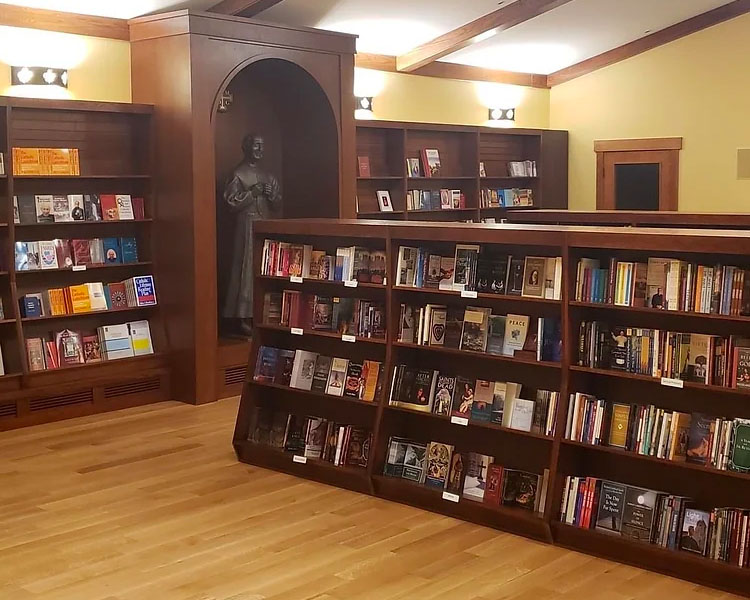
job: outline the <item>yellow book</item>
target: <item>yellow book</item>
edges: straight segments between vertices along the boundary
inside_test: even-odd
[[[74,314],[87,312],[91,312],[91,300],[89,294],[89,290],[86,284],[71,286],[68,287],[70,294],[72,307],[72,311]]]
[[[67,314],[64,290],[59,288],[57,288],[48,290],[50,309],[50,313],[53,315],[63,315]]]
[[[42,154],[43,168],[47,175],[79,175],[77,167],[78,162],[77,157],[78,152],[77,149],[56,148],[49,148],[43,150]]]
[[[13,175],[39,175],[43,174],[42,168],[41,149],[37,148],[13,148],[12,154],[13,164]]]

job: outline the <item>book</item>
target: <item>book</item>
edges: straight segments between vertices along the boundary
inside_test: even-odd
[[[337,396],[342,396],[346,382],[346,377],[349,360],[344,358],[333,358],[329,375],[326,391],[327,394]]]
[[[98,194],[85,194],[83,198],[83,203],[85,219],[87,221],[100,221],[103,219],[100,198]]]
[[[456,386],[456,377],[438,373],[433,401],[433,413],[442,416],[449,416],[452,408],[453,396]]]
[[[405,445],[403,464],[403,472],[402,477],[413,482],[422,483],[425,477],[425,462],[427,445],[411,441],[408,441]]]
[[[681,531],[679,545],[679,549],[705,556],[707,550],[709,525],[711,521],[710,513],[690,507],[686,507],[683,514]]]
[[[530,320],[529,316],[513,314],[508,314],[506,319],[505,326],[503,349],[502,354],[506,356],[514,356],[516,351],[523,350],[526,340]]]
[[[682,343],[685,343],[688,350],[685,366],[681,373],[681,379],[694,382],[708,384],[708,374],[711,340],[712,336],[694,333],[683,335]],[[750,357],[750,349],[748,349],[748,360]],[[746,365],[750,368],[750,359]],[[747,385],[750,387],[750,380]]]
[[[506,295],[521,296],[523,291],[524,277],[524,268],[525,262],[523,258],[510,256],[509,255],[507,272]]]
[[[122,263],[120,243],[118,238],[103,238],[102,241],[104,256],[104,261],[107,263]]]
[[[90,305],[92,311],[104,311],[108,309],[108,304],[104,289],[104,285],[100,282],[93,282],[85,284],[88,289],[88,294]]]
[[[614,403],[611,410],[612,411],[609,438],[608,445],[624,449],[627,447],[627,437],[629,429],[630,413],[630,405]]]
[[[122,262],[126,264],[139,262],[137,241],[135,237],[120,237],[120,249]]]
[[[14,201],[18,208],[18,222],[21,224],[32,224],[37,223],[37,212],[35,196],[28,194],[23,194],[14,197]]]
[[[620,533],[622,528],[625,505],[625,498],[627,486],[619,483],[608,481],[602,481],[597,515],[595,528],[600,531],[612,533]]]
[[[109,221],[119,220],[119,212],[115,194],[100,194],[99,198],[103,220]]]
[[[363,364],[361,377],[362,383],[360,389],[359,399],[367,402],[371,402],[375,401],[378,389],[378,384],[380,380],[382,365],[379,361],[365,360]]]
[[[492,417],[494,388],[494,382],[478,379],[475,384],[474,395],[471,407],[471,420],[475,422],[490,422]]]
[[[90,240],[74,239],[70,241],[72,259],[75,265],[88,265],[92,263]]]
[[[359,399],[363,385],[362,373],[363,369],[363,363],[357,362],[350,360],[347,369],[345,385],[343,393],[344,396],[352,398]]]
[[[89,363],[101,362],[103,358],[102,356],[99,338],[95,335],[83,335],[82,339],[84,362],[88,364]]]
[[[391,201],[390,192],[387,190],[377,190],[376,193],[379,208],[380,212],[393,212],[393,206]]]
[[[100,343],[103,355],[106,360],[112,360],[124,358],[133,357],[134,353],[129,329],[127,324],[116,324],[103,326],[98,328]]]
[[[710,451],[711,439],[713,432],[713,419],[709,416],[697,413],[694,413],[692,417],[688,434],[688,445],[686,455],[686,462],[705,465]]]
[[[68,222],[73,220],[71,212],[71,207],[69,197],[62,195],[52,195],[52,212],[55,222]]]
[[[530,432],[533,423],[534,405],[534,401],[517,398],[512,403],[512,410],[510,424],[510,428]]]
[[[74,264],[70,240],[66,239],[54,239],[57,255],[59,268],[71,268]]]
[[[433,441],[428,445],[426,455],[425,486],[441,489],[445,489],[447,483],[453,450],[453,446]]]
[[[441,164],[438,149],[424,149],[421,154],[423,171],[425,177],[438,177],[441,173]]]
[[[41,338],[29,338],[25,340],[27,359],[29,370],[33,372],[45,370],[46,366],[45,361],[45,354],[43,342]]]
[[[316,362],[318,357],[318,353],[296,349],[294,363],[290,383],[290,387],[310,391],[312,386]]]
[[[370,160],[369,156],[357,156],[358,170],[358,176],[363,178],[367,178],[371,177]]]
[[[622,535],[634,540],[649,543],[651,539],[653,528],[657,497],[657,493],[651,490],[631,486],[627,486],[624,498],[624,506],[621,531]]]
[[[733,357],[732,387],[739,389],[750,389],[750,348],[738,346],[734,348]]]
[[[412,178],[416,178],[421,176],[420,159],[416,158],[407,158],[406,161],[407,171],[408,177]]]
[[[326,423],[322,418],[316,417],[310,417],[307,421],[304,448],[304,456],[308,458],[319,459],[321,456],[326,439]]]
[[[650,308],[666,309],[665,297],[668,267],[669,269],[670,259],[666,258],[649,257],[647,265],[646,288],[646,306]]]
[[[150,355],[154,353],[149,324],[147,320],[132,321],[127,324],[129,332],[134,356]]]
[[[443,290],[447,290],[449,291],[454,289],[455,263],[455,257],[451,256],[441,256],[440,261],[440,278],[438,284],[438,289]]]
[[[327,356],[319,355],[316,360],[310,389],[315,392],[326,393],[331,366],[333,359]]]
[[[397,269],[397,280],[396,285],[403,286],[414,286],[416,274],[416,261],[418,249],[415,247],[400,246],[399,251]]]
[[[503,475],[504,469],[501,465],[493,464],[489,465],[488,469],[487,480],[483,501],[486,504],[494,506],[499,506],[502,498],[503,480]]]
[[[543,257],[537,257],[527,256],[524,261],[524,272],[521,296],[528,297],[543,298],[544,294],[546,267],[546,263],[547,259]]]
[[[487,347],[486,351],[490,354],[497,355],[502,355],[505,342],[505,338],[506,316],[498,315],[489,315]]]
[[[55,345],[60,363],[60,366],[69,366],[77,364],[84,364],[84,359],[83,348],[80,333],[66,329],[55,334]]]
[[[53,195],[35,195],[36,219],[36,223],[51,223],[55,221],[53,206]]]
[[[461,376],[456,377],[456,389],[454,389],[451,416],[468,419],[471,415],[471,410],[474,399],[475,389],[475,381]]]
[[[273,382],[279,385],[285,386],[289,386],[291,382],[292,373],[294,365],[295,351],[284,349],[280,349],[278,355],[278,360]]]
[[[466,307],[464,314],[464,318],[461,338],[460,349],[478,352],[485,352],[487,343],[489,317],[492,309],[480,307]]]
[[[506,506],[513,506],[534,512],[537,508],[537,496],[539,489],[540,479],[539,475],[513,469],[506,469],[503,470],[502,485],[502,504]]]
[[[733,421],[731,434],[732,444],[728,459],[728,469],[733,471],[745,473],[750,473],[750,420],[737,418]]]
[[[447,313],[447,307],[443,306],[433,306],[433,307],[430,313],[429,330],[429,336],[428,345],[433,346],[440,346],[444,345]]]
[[[258,351],[253,380],[261,382],[273,382],[277,366],[279,350],[273,347],[261,346]]]
[[[126,292],[125,284],[121,282],[115,282],[108,284],[108,303],[110,308],[115,309],[128,307],[127,293]]]
[[[475,284],[476,267],[480,249],[479,245],[456,244],[454,259],[454,276],[453,287],[455,291],[472,290]]]
[[[446,483],[445,492],[458,496],[462,494],[465,472],[463,455],[454,449],[454,451],[451,457],[448,479]]]
[[[57,258],[56,247],[54,241],[50,240],[48,241],[39,241],[39,262],[41,269],[55,269],[59,268]]]
[[[463,490],[463,496],[468,499],[483,502],[486,487],[488,470],[493,461],[492,457],[470,451],[467,455],[467,462]]]

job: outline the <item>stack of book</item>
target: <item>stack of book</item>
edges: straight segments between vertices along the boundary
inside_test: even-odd
[[[19,224],[30,224],[84,221],[100,221],[141,220],[145,219],[145,206],[143,197],[132,197],[128,194],[86,194],[48,195],[24,195],[14,196],[14,223]]]
[[[17,176],[33,176],[37,175],[56,176],[80,176],[80,168],[79,149],[73,148],[12,147],[13,174]]]
[[[381,284],[385,282],[386,264],[385,250],[375,250],[360,246],[338,247],[335,254],[328,254],[323,250],[315,250],[312,245],[305,245],[266,239],[264,243],[261,264],[261,276],[296,277],[333,281],[354,281]]]
[[[406,202],[407,210],[414,211],[427,210],[453,210],[466,208],[466,199],[463,190],[453,189],[425,190],[414,189],[407,191]]]
[[[122,263],[127,264],[138,262],[138,245],[135,237],[80,239],[58,239],[38,241],[24,241],[15,243],[15,271],[22,271],[43,269],[61,269],[79,266]]]
[[[587,394],[577,393],[571,395],[566,424],[566,439],[594,445],[606,445],[633,452],[640,455],[651,456],[667,460],[697,464],[723,470],[750,472],[750,420],[737,418],[731,419],[666,410],[652,405],[610,403]]]
[[[342,466],[363,468],[367,467],[372,439],[372,435],[368,430],[356,426],[336,423],[316,416],[300,416],[263,407],[254,407],[248,440],[256,444],[265,445],[311,459],[321,460],[337,466]]]
[[[513,188],[506,189],[486,188],[482,188],[480,194],[480,208],[516,207],[521,206],[529,207],[534,205],[533,198],[533,190],[529,189]]]
[[[494,423],[512,429],[546,435],[554,435],[556,409],[560,393],[538,389],[534,400],[520,398],[522,386],[517,383],[475,379],[436,370],[414,368],[401,364],[394,368],[388,405],[462,420],[467,423]]]
[[[25,340],[28,363],[30,371],[41,371],[118,359],[153,354],[153,348],[148,320],[143,320],[115,325],[108,325],[97,328],[96,332],[80,332],[67,329],[51,333],[48,338],[34,337]]]
[[[330,331],[363,337],[381,339],[385,338],[385,309],[383,304],[369,300],[346,297],[335,297],[304,293],[293,290],[285,290],[281,293],[267,292],[264,296],[263,319],[264,324],[321,331]]]
[[[590,322],[582,321],[579,330],[579,366],[618,370],[655,377],[750,390],[750,338],[735,336],[726,337],[693,333],[682,333],[655,329],[615,326],[596,321]]]
[[[508,161],[508,177],[537,177],[537,164],[535,160],[526,160],[524,161]]]
[[[400,246],[396,276],[398,286],[458,291],[467,291],[559,300],[561,296],[562,272],[562,257],[516,256],[498,253],[491,247],[476,245],[457,244],[453,256],[443,256],[427,248]]]
[[[303,350],[288,350],[265,346],[261,346],[258,353],[254,376],[254,381],[264,383],[272,383],[293,388],[360,400],[372,403],[378,395],[382,383],[382,363],[371,360],[357,361],[344,358],[330,357]]]
[[[750,275],[740,267],[718,264],[707,266],[675,259],[651,257],[647,262],[624,262],[611,258],[607,268],[602,268],[600,259],[580,258],[577,269],[575,297],[577,301],[593,303],[607,303],[617,305],[735,316],[750,316]]]
[[[153,275],[144,275],[130,278],[122,282],[103,283],[95,282],[50,289],[38,292],[24,294],[19,301],[22,316],[26,318],[35,318],[86,313],[97,311],[102,311],[153,306],[157,304]]]
[[[569,525],[586,529],[593,529],[609,534],[618,534],[629,539],[657,545],[669,549],[686,551],[743,567],[750,567],[750,510],[731,508],[714,509],[710,512],[696,508],[690,498],[591,477],[567,477],[565,482],[561,513],[561,521]]]
[[[384,470],[385,476],[403,479],[451,494],[457,499],[461,497],[491,506],[511,506],[539,513],[544,511],[548,480],[548,469],[541,475],[507,468],[495,463],[493,457],[471,452],[463,454],[455,451],[452,445],[434,441],[426,443],[399,437],[390,437]]]
[[[442,171],[441,162],[438,149],[421,149],[419,158],[406,158],[407,173],[408,177],[437,177],[442,175]]]

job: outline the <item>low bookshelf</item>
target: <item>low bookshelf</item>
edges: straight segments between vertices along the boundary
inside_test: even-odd
[[[750,346],[750,234],[739,231],[582,226],[373,221],[293,221],[263,221],[255,224],[255,321],[258,326],[252,345],[234,437],[235,450],[242,461],[418,507],[746,595],[750,589],[750,375],[743,372],[744,349]],[[327,357],[346,359],[337,367],[348,394],[331,394]],[[273,264],[278,251],[299,255],[292,274]],[[309,264],[320,260],[335,271],[337,254],[340,268],[329,278]],[[303,359],[307,359],[311,383],[304,383]],[[363,380],[380,368],[377,384]]]
[[[78,101],[62,101],[1,97],[0,102],[0,151],[4,157],[5,175],[0,178],[0,297],[4,313],[0,321],[0,344],[4,373],[0,378],[0,430],[165,400],[170,397],[168,347],[158,303],[158,276],[152,248],[152,226],[157,213],[156,192],[153,186],[152,119],[153,107],[145,105]],[[152,286],[153,298],[128,296],[137,283]],[[134,356],[127,349],[118,354],[107,340],[125,344],[125,330]],[[51,163],[67,156],[70,164]],[[63,345],[67,357],[60,359]]]

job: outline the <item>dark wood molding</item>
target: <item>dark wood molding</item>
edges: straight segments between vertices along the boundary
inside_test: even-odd
[[[253,17],[279,3],[283,0],[223,0],[207,10],[210,12],[238,16]]]
[[[127,20],[49,10],[24,7],[6,4],[0,4],[0,25],[45,30],[73,34],[122,40],[129,40],[129,29]]]
[[[750,0],[736,0],[731,3],[696,16],[642,38],[588,59],[549,75],[548,82],[550,86],[558,85],[616,63],[723,22],[743,15],[750,12]]]
[[[498,9],[473,21],[461,26],[417,47],[397,58],[397,67],[400,72],[412,72],[437,60],[464,48],[477,41],[477,38],[489,32],[496,33],[508,29],[570,2],[572,0],[518,0],[507,6]]]
[[[682,150],[683,137],[670,137],[668,138],[645,138],[610,140],[594,140],[594,152],[616,152],[639,151],[674,150]]]
[[[496,83],[503,83],[538,88],[547,89],[547,76],[540,74],[529,74],[483,68],[453,63],[436,61],[409,74],[430,77],[474,81],[484,81]],[[360,53],[355,56],[357,67],[390,72],[398,72],[395,56]]]

